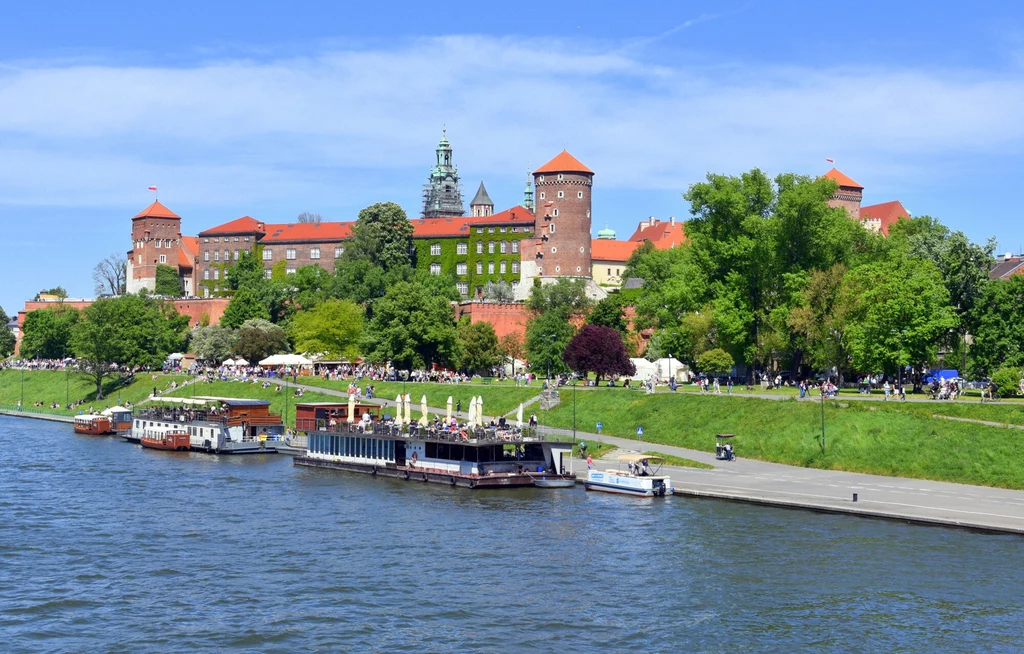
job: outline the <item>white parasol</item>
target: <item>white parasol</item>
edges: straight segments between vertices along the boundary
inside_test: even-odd
[[[348,401],[348,411],[347,422],[351,424],[354,422],[355,404],[355,394],[349,394]]]
[[[523,421],[523,410],[524,408],[521,402],[517,411],[516,417],[517,421],[517,427],[522,429]]]
[[[404,397],[404,424],[411,424],[411,396],[407,393]]]
[[[428,424],[428,414],[427,399],[424,393],[421,399],[421,409],[422,415],[418,422],[421,426],[426,427]]]
[[[450,395],[447,400],[446,409],[446,416],[445,423],[446,425],[450,424],[452,416],[453,399]]]

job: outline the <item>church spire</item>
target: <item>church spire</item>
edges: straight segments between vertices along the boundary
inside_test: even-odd
[[[528,169],[526,177],[526,186],[524,192],[523,207],[531,211],[535,211],[534,196],[532,185],[532,177],[528,164]]]
[[[464,215],[463,201],[457,167],[453,164],[452,146],[446,137],[446,126],[443,130],[443,135],[436,148],[436,164],[432,169],[423,192],[424,205],[423,216],[428,218],[439,217],[459,217]]]

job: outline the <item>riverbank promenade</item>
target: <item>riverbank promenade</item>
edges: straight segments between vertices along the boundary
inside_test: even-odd
[[[921,523],[1024,534],[1024,491],[923,480],[804,468],[740,458],[732,462],[717,461],[713,454],[677,447],[577,432],[577,438],[607,443],[628,451],[655,452],[686,458],[715,466],[713,470],[665,466],[664,471],[671,475],[678,494],[812,510],[851,514]],[[609,459],[594,460],[598,469],[621,467],[611,454]],[[582,479],[586,474],[586,462],[575,461],[577,476]],[[548,433],[572,438],[572,430],[548,429]]]

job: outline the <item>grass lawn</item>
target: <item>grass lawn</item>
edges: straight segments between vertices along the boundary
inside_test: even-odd
[[[287,397],[287,415],[284,420],[287,426],[295,427],[295,402],[345,402],[346,400],[336,397],[308,391],[300,398],[294,398],[295,389],[286,388],[279,392],[274,390],[276,385],[266,389],[261,388],[260,384],[216,381],[211,383],[200,382],[193,387],[188,386],[170,392],[165,396],[176,397],[209,396],[248,399],[269,400],[271,403],[270,412],[283,415],[285,411],[286,397],[285,392],[290,393]]]
[[[474,396],[483,397],[483,410],[485,416],[496,416],[515,411],[520,403],[524,403],[541,393],[541,385],[536,383],[528,387],[516,387],[513,383],[463,384],[410,383],[405,386],[415,407],[419,407],[421,397],[425,394],[430,407],[445,408],[448,396],[453,397],[453,411],[456,403],[461,399],[463,411],[468,411],[469,401]],[[403,392],[401,382],[375,382],[364,380],[358,383],[365,390],[367,383],[375,386],[375,397],[392,400]],[[347,391],[349,380],[330,381],[317,377],[307,377],[297,380],[302,383],[343,392]],[[531,410],[539,410],[539,407],[524,408],[524,423]]]
[[[971,404],[940,401],[924,403],[904,403],[891,401],[884,404],[886,410],[906,412],[916,416],[928,417],[932,415],[939,415],[990,421],[1005,424],[1024,425],[1024,404],[1000,400],[999,402],[982,404],[979,400]]]
[[[121,402],[137,403],[148,397],[154,387],[165,389],[171,379],[181,380],[185,378],[159,375],[156,381],[152,379],[152,374],[136,374],[133,384],[118,388],[115,378],[106,379],[104,386],[105,398],[100,401],[95,401],[95,383],[79,372],[45,371],[24,371],[24,397],[23,410],[30,411],[73,415],[80,411],[51,410],[47,407],[55,401],[63,407],[69,401],[85,400],[86,404],[79,409],[86,412],[91,404],[96,411],[115,405],[120,397]],[[0,407],[13,409],[22,395],[22,372],[18,370],[0,370]],[[37,402],[43,402],[43,408],[32,407]]]
[[[703,469],[714,469],[716,466],[681,457],[649,451],[644,453],[654,457],[659,457],[663,460],[665,465],[679,467],[687,467]]]
[[[577,394],[578,423],[588,430],[597,420],[603,421],[604,434],[635,439],[637,426],[645,427],[644,440],[712,452],[715,433],[734,433],[738,456],[807,467],[949,481],[1020,489],[1024,488],[1024,458],[1019,455],[1024,434],[1000,428],[942,420],[919,414],[912,405],[853,402],[844,407],[828,401],[825,408],[826,436],[825,455],[820,451],[821,408],[818,403],[689,395],[646,395],[617,392],[613,390]],[[571,429],[573,412],[572,402],[563,400],[559,407],[542,414],[543,423]],[[934,412],[931,404],[924,408]]]

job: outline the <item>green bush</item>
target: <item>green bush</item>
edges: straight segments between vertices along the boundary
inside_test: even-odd
[[[1000,397],[1012,397],[1020,394],[1019,383],[1022,376],[1022,370],[1015,367],[1004,366],[996,371],[992,376],[992,381],[998,386],[997,395]]]

